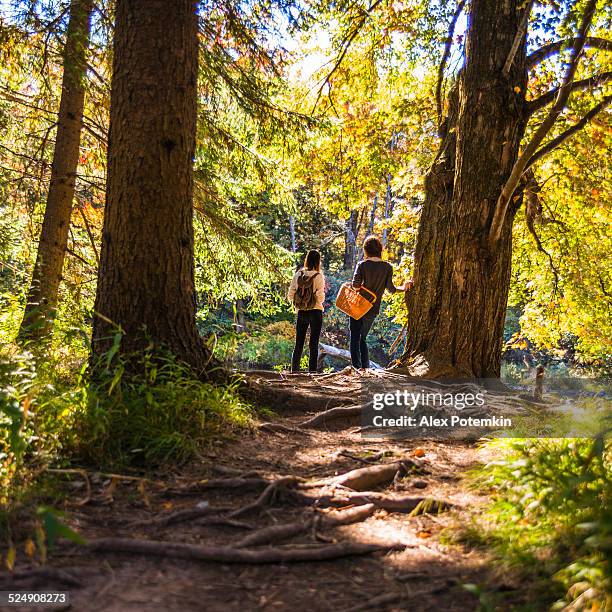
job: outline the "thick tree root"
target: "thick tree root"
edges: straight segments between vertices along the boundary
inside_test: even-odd
[[[403,597],[401,593],[383,593],[364,602],[356,606],[344,610],[344,612],[363,612],[367,610],[378,610],[387,609],[387,606],[399,603]]]
[[[355,405],[351,406],[345,406],[332,408],[318,414],[311,418],[304,421],[297,426],[301,429],[314,428],[334,420],[359,416],[361,415],[364,407],[363,405]]]
[[[361,457],[344,450],[340,452],[339,451],[338,455],[358,462],[367,465],[375,465],[381,459],[385,456],[385,451],[380,451],[371,456],[367,457]]]
[[[179,488],[169,489],[164,492],[165,496],[178,496],[199,494],[201,492],[213,489],[239,489],[244,490],[265,488],[271,481],[261,476],[240,477],[204,479]]]
[[[11,572],[0,575],[0,589],[8,589],[17,587],[21,590],[26,590],[26,587],[33,588],[45,585],[81,587],[83,582],[75,575],[76,571],[82,572],[77,568],[72,568],[68,570],[46,566],[28,570],[24,570]],[[97,570],[92,571],[91,568],[83,568],[88,573],[97,573]]]
[[[266,548],[258,550],[247,550],[224,546],[205,547],[165,541],[154,541],[125,538],[103,538],[87,542],[87,549],[93,552],[107,552],[149,555],[206,562],[256,564],[287,563],[332,560],[344,557],[369,554],[375,552],[387,552],[406,549],[406,544],[398,542],[381,542],[373,543],[345,542],[333,545],[308,548]]]
[[[244,373],[245,381],[244,393],[263,405],[276,406],[281,409],[287,409],[304,411],[323,410],[333,407],[352,403],[359,392],[362,376],[350,367],[342,371],[327,375],[286,374],[263,371]]]
[[[236,544],[236,548],[241,548],[274,543],[305,533],[315,528],[331,528],[337,526],[350,524],[363,521],[372,516],[376,509],[373,503],[340,511],[333,511],[323,514],[317,514],[309,517],[305,520],[262,528],[248,535]]]
[[[212,514],[217,514],[231,510],[231,507],[223,506],[206,506],[202,508],[190,508],[177,511],[145,521],[135,522],[130,524],[131,527],[145,526],[149,526],[161,528],[180,523],[191,521],[205,517],[208,517]]]
[[[391,463],[372,465],[365,467],[355,469],[335,477],[323,479],[319,481],[306,483],[302,488],[311,488],[319,486],[339,486],[358,491],[366,491],[384,484],[398,481],[404,475],[408,473],[410,467],[421,468],[421,463],[411,459],[403,459],[403,460]]]
[[[335,485],[339,485],[357,491],[366,491],[383,484],[392,482],[397,474],[402,468],[402,462],[393,462],[395,463],[382,464],[366,467],[356,469],[331,479],[328,484]]]
[[[279,423],[269,422],[265,422],[258,426],[259,431],[263,431],[273,433],[284,433],[295,434],[304,436],[308,436],[309,433],[298,428],[285,426]]]
[[[235,545],[236,548],[242,548],[277,543],[307,532],[312,528],[313,516],[307,520],[281,524],[267,527],[257,530],[238,541]]]
[[[255,526],[253,524],[238,520],[222,516],[211,516],[200,519],[196,521],[198,525],[208,526],[209,525],[231,527],[237,529],[254,530]]]
[[[393,496],[378,492],[369,491],[359,492],[336,492],[329,494],[314,495],[296,491],[289,491],[294,500],[300,503],[317,507],[342,507],[350,505],[359,505],[372,504],[376,507],[391,512],[420,514],[425,513],[438,513],[453,507],[449,502],[430,498],[407,496]]]

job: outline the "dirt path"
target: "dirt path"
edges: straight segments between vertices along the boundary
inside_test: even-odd
[[[341,611],[363,610],[476,610],[478,600],[461,585],[486,582],[488,574],[487,560],[481,553],[448,544],[441,530],[464,519],[485,500],[467,488],[462,479],[467,470],[486,458],[477,446],[429,441],[366,439],[352,425],[336,421],[334,429],[275,432],[255,430],[234,440],[219,442],[212,451],[186,467],[147,482],[94,476],[89,495],[78,485],[79,475],[66,473],[66,487],[71,491],[70,524],[88,539],[116,537],[184,543],[203,546],[232,546],[256,529],[271,525],[313,520],[315,509],[293,501],[290,495],[272,495],[261,507],[240,514],[227,523],[228,514],[253,502],[266,487],[256,479],[273,481],[286,474],[304,478],[310,483],[369,466],[404,461],[407,467],[394,482],[386,482],[371,488],[389,497],[415,496],[444,500],[453,506],[447,513],[418,515],[375,509],[362,521],[332,528],[316,523],[301,533],[272,544],[276,549],[306,550],[336,543],[401,543],[402,549],[314,562],[258,564],[206,562],[148,555],[86,550],[64,544],[53,553],[51,566],[64,568],[77,578],[81,586],[62,587],[71,591],[71,610],[98,611],[153,610],[204,610],[208,611],[283,610]],[[224,512],[163,526],[158,521],[182,510],[228,507]],[[204,479],[247,479],[243,486],[212,488]],[[276,422],[293,429],[304,417],[303,412],[276,418]],[[347,509],[339,503],[334,510],[317,508],[318,517]],[[36,589],[58,587],[54,581],[42,578]],[[226,524],[211,524],[211,517],[225,517]],[[336,496],[349,490],[336,487]],[[266,550],[266,544],[254,550]]]

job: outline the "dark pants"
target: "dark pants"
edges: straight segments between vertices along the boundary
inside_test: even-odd
[[[319,340],[322,328],[323,314],[322,310],[318,309],[311,310],[298,310],[296,325],[296,342],[292,357],[292,362],[291,371],[295,372],[299,371],[307,331],[310,326],[309,355],[309,372],[317,372],[318,351]]]
[[[368,333],[374,321],[375,316],[368,317],[367,315],[358,320],[350,317],[350,349],[352,365],[356,368],[369,368],[370,364],[366,339]]]

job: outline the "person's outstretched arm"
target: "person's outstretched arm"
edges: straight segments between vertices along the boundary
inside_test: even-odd
[[[411,288],[413,284],[413,280],[410,280],[398,287],[395,286],[393,282],[393,270],[391,267],[389,273],[387,277],[386,288],[390,293],[393,293],[401,291],[405,291]]]

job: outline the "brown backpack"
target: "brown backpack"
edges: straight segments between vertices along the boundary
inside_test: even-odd
[[[311,276],[307,275],[303,269],[297,279],[297,287],[293,299],[294,306],[299,310],[312,310],[316,303],[316,297],[314,287],[314,278],[319,274],[318,272]]]

